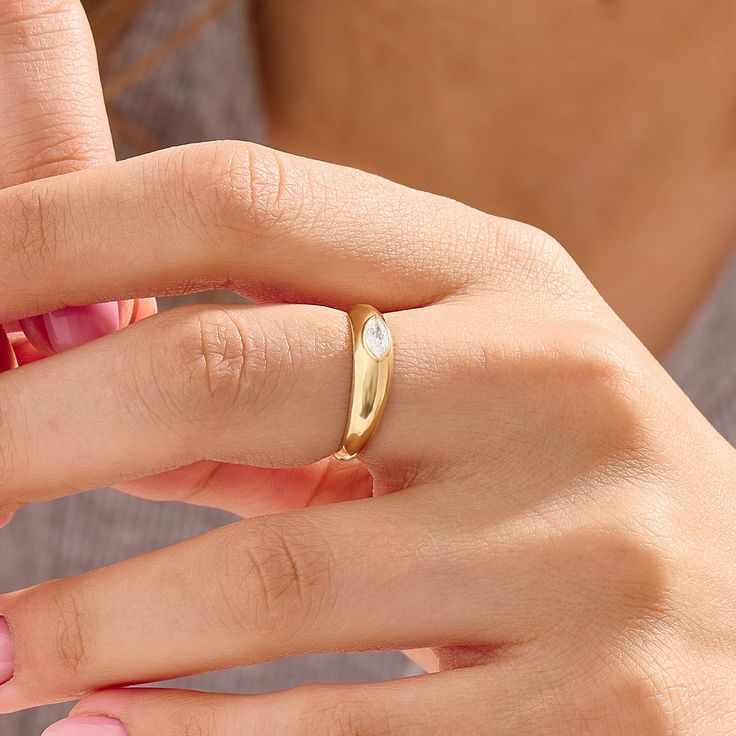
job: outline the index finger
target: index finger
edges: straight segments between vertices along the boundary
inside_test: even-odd
[[[420,306],[442,299],[479,278],[494,260],[501,221],[445,198],[418,192],[369,174],[240,142],[217,142],[172,149],[107,166],[0,191],[0,242],[7,261],[0,298],[0,322],[63,306],[222,287],[234,289],[257,301],[309,303],[344,308],[366,301],[387,312]]]

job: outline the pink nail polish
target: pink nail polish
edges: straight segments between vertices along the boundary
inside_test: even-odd
[[[42,736],[128,736],[126,730],[121,722],[110,718],[97,716],[88,717],[82,716],[68,718],[52,725],[43,732]]]
[[[0,372],[12,369],[18,366],[17,359],[9,338],[4,329],[0,325]]]
[[[138,300],[136,299],[128,299],[126,300],[122,300],[118,302],[119,312],[119,327],[122,328],[127,326],[131,323],[131,319],[134,312],[135,306]]]
[[[0,617],[0,685],[6,683],[13,677],[14,671],[14,666],[13,661],[14,659],[12,639],[9,627],[5,618]]]
[[[6,514],[0,514],[0,529],[6,526],[11,522],[14,517],[14,513],[8,513]]]
[[[120,309],[117,301],[78,307],[66,307],[44,315],[43,320],[50,344],[56,352],[62,352],[118,330],[120,325]]]

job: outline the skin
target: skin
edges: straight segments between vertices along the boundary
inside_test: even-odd
[[[4,105],[0,121],[0,138],[3,142],[3,155],[0,161],[0,188],[115,161],[115,155],[106,115],[93,44],[85,17],[75,7],[71,12],[64,3],[41,2],[27,6],[11,2],[0,10],[0,99]],[[4,331],[0,340],[0,370],[32,362],[59,349],[72,347],[87,338],[98,336],[155,312],[155,299],[123,300],[118,304],[66,307],[75,303],[69,299],[60,311],[50,315],[53,324],[49,325],[34,310],[24,313],[21,320],[6,321],[3,328],[12,335],[9,340]],[[51,340],[54,318],[65,333],[76,332],[75,336],[63,335],[67,339]],[[14,356],[2,347],[9,341],[14,347]],[[111,323],[110,314],[115,314],[115,325]]]
[[[166,549],[79,576],[0,596],[0,610],[14,637],[14,676],[0,688],[2,712],[83,696],[71,719],[48,733],[127,736],[357,734],[361,736],[559,734],[682,736],[728,734],[736,728],[733,630],[736,452],[699,414],[638,339],[610,309],[560,244],[537,229],[352,170],[244,143],[199,144],[0,190],[0,241],[5,251],[0,321],[8,326],[38,311],[187,290],[191,285],[230,286],[259,302],[253,306],[192,306],[145,319],[125,330],[0,375],[1,517],[35,502],[109,484],[141,496],[217,506],[251,518]],[[431,671],[423,677],[372,685],[316,686],[254,697],[126,689],[121,686],[312,651],[397,648],[422,651]],[[384,312],[397,346],[394,386],[382,425],[357,464],[325,460],[340,444],[350,386],[351,358],[345,308],[368,299]],[[78,4],[65,3],[63,14],[43,14],[39,0],[33,24],[64,21],[74,49],[88,42]],[[2,12],[28,13],[29,0],[6,0]]]

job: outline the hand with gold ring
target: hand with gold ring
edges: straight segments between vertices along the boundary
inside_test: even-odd
[[[290,736],[428,736],[717,735],[733,731],[735,549],[731,508],[736,487],[736,453],[707,423],[597,294],[560,245],[538,230],[361,173],[235,141],[191,146],[0,190],[0,245],[4,254],[0,322],[7,324],[57,308],[227,285],[258,304],[187,307],[154,316],[114,334],[0,375],[0,516],[36,502],[110,484],[147,499],[174,499],[231,510],[247,520],[140,558],[0,597],[0,712],[83,696],[70,719],[51,728],[50,736],[232,736],[254,732]],[[139,689],[124,686],[313,651],[355,651],[403,647],[426,666],[427,676],[386,683],[311,687],[253,697]]]
[[[353,358],[353,374],[347,421],[340,449],[333,455],[340,460],[352,460],[361,452],[379,425],[388,399],[393,369],[393,347],[390,332],[382,315],[370,305],[359,304],[348,310]]]
[[[184,290],[192,284],[232,287],[260,302],[255,305],[182,308],[0,377],[1,511],[108,483],[142,496],[218,506],[252,518],[181,545],[88,574],[0,597],[0,609],[13,636],[13,678],[0,688],[0,709],[7,711],[87,693],[68,723],[49,733],[65,735],[80,724],[115,723],[131,736],[179,735],[192,723],[204,734],[512,734],[721,734],[730,712],[734,533],[727,508],[736,486],[735,451],[715,433],[599,297],[558,244],[539,231],[353,171],[241,143],[201,144],[1,191],[0,226],[6,257],[0,311],[3,321],[54,308],[71,292],[85,303]],[[255,698],[117,689],[121,685],[313,651],[395,648],[433,650],[423,661],[441,673],[379,685],[323,686]],[[368,301],[383,313],[393,341],[394,375],[382,422],[354,463],[328,459],[341,446],[355,367],[346,309]]]

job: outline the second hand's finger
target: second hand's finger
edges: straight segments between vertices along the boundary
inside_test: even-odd
[[[19,321],[26,337],[32,344],[36,351],[45,356],[70,349],[138,321],[157,312],[157,303],[154,297],[138,299],[129,299],[76,307],[66,307],[51,313],[27,318]]]
[[[0,7],[0,136],[3,154],[0,160],[0,188],[114,161],[114,151],[101,88],[93,39],[80,0],[2,0]]]
[[[300,468],[266,468],[211,461],[200,461],[188,466],[134,481],[116,484],[116,488],[130,495],[161,501],[176,501],[222,509],[247,518],[336,502],[371,497],[373,489],[373,478],[363,463],[345,463],[330,457]]]
[[[35,344],[29,340],[27,335],[20,331],[21,324],[12,322],[4,326],[6,331],[10,333],[10,344],[15,355],[15,361],[11,360],[12,356],[6,361],[0,364],[0,371],[13,367],[17,364],[21,366],[43,359],[56,350],[59,346],[58,342],[43,351]],[[157,313],[157,304],[155,298],[147,298],[120,302],[117,313],[121,315],[119,325],[122,327],[142,320]],[[23,320],[28,331],[31,322],[30,333],[36,336],[36,343],[47,344],[49,340],[48,334],[41,326],[48,322],[49,317],[45,315],[34,319]],[[75,345],[85,341],[84,336],[89,337],[89,324],[77,332],[70,327],[67,331],[68,341]],[[89,316],[94,314],[99,305],[93,305],[85,308]],[[61,310],[65,313],[69,310]],[[92,338],[97,335],[92,334]]]
[[[18,365],[20,366],[29,364],[41,360],[47,356],[36,349],[28,340],[22,332],[10,335],[10,342]]]
[[[0,139],[3,155],[0,159],[0,189],[25,182],[115,161],[115,156],[100,82],[94,43],[80,0],[3,0],[0,7]],[[36,349],[48,354],[70,348],[129,324],[132,302],[124,301],[119,304],[88,304],[78,309],[57,311],[50,314],[23,320],[21,327]],[[20,363],[28,362],[27,351],[18,357]],[[33,317],[24,310],[18,316]],[[33,312],[46,311],[40,307]]]

